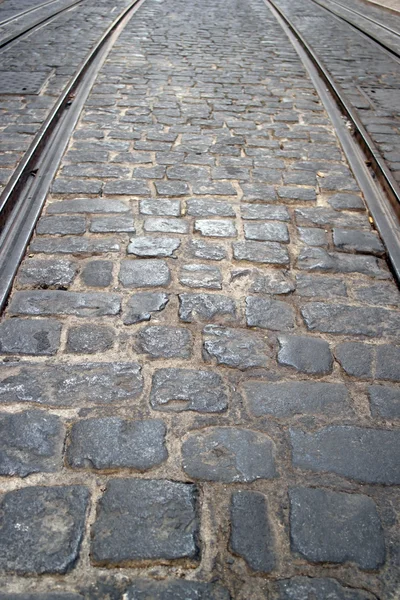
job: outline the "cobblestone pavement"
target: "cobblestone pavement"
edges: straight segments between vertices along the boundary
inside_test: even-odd
[[[277,0],[276,3],[292,21],[312,47],[325,66],[346,93],[346,95],[356,109],[363,124],[384,157],[396,180],[400,182],[400,120],[398,108],[400,104],[400,62],[359,33],[351,26],[336,18],[310,0]],[[391,14],[392,28],[400,30],[400,17]],[[363,11],[373,17],[370,8]],[[371,33],[376,34],[375,28],[371,24]],[[366,21],[362,20],[362,27],[366,27]],[[400,51],[400,46],[397,39],[397,51]],[[327,0],[326,6],[331,6]],[[357,18],[352,16],[355,22]]]
[[[56,102],[60,94],[90,49],[125,6],[129,5],[129,0],[114,0],[110,9],[110,0],[86,0],[77,7],[61,14],[54,20],[37,30],[0,50],[0,194],[17,165]],[[0,38],[5,37],[16,30],[21,31],[21,23],[17,21],[0,27]],[[10,7],[15,7],[15,2],[5,2],[0,5],[0,20],[10,17]],[[60,8],[71,4],[70,0],[61,0],[55,5],[50,5],[42,10],[50,14],[55,11],[55,7]],[[23,27],[37,19],[37,12],[25,16],[22,20]],[[18,4],[19,11],[32,7],[33,3]],[[29,87],[28,92],[24,93],[24,85]],[[17,85],[23,77],[23,86]]]
[[[398,518],[400,381],[399,294],[385,261],[383,246],[370,224],[359,189],[341,151],[330,122],[299,59],[263,1],[147,0],[122,34],[98,77],[59,171],[28,252],[22,264],[0,330],[1,455],[2,490],[0,550],[0,599],[257,600],[393,600],[398,598]]]

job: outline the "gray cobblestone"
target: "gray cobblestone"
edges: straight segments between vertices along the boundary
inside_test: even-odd
[[[189,234],[189,223],[184,220],[176,218],[154,217],[147,217],[144,223],[144,231],[149,232],[174,233],[185,234]]]
[[[82,237],[70,237],[64,236],[61,238],[35,238],[30,245],[30,251],[33,253],[58,254],[94,254],[110,252],[120,252],[120,244],[113,238],[93,239]]]
[[[290,366],[303,373],[322,375],[332,372],[333,360],[332,355],[328,343],[324,340],[307,336],[300,336],[280,335],[278,338],[280,349],[278,353],[278,362],[283,365]]]
[[[189,243],[187,247],[188,252],[190,257],[194,258],[198,258],[208,260],[221,260],[226,258],[227,254],[225,248],[221,245],[209,243],[202,240],[193,239]]]
[[[123,260],[120,265],[119,280],[124,287],[137,288],[155,287],[159,286],[164,287],[170,283],[171,277],[169,268],[166,262],[161,260]]]
[[[278,584],[279,590],[279,600],[307,600],[312,597],[316,600],[325,600],[332,597],[332,600],[376,600],[376,597],[363,590],[358,590],[353,588],[343,586],[333,578],[312,578],[299,576],[291,579],[283,580]]]
[[[182,266],[180,273],[179,280],[182,285],[193,288],[222,289],[222,276],[220,270],[216,267],[210,265],[194,264],[193,263]]]
[[[286,248],[279,243],[273,242],[243,241],[245,242],[237,242],[233,243],[233,254],[235,259],[258,263],[271,264],[282,266],[288,265],[290,261]]]
[[[15,318],[5,321],[0,324],[0,352],[7,354],[53,355],[57,352],[60,342],[61,328],[61,324],[55,320],[47,319],[36,320]]]
[[[344,343],[337,345],[335,349],[335,356],[347,374],[353,376],[360,378],[372,378],[373,353],[374,349],[372,345],[370,345],[358,342],[344,342]]]
[[[179,294],[179,300],[180,304],[179,311],[179,316],[182,321],[187,322],[191,322],[199,320],[209,322],[216,321],[220,322],[236,320],[236,308],[234,300],[226,296],[215,294]]]
[[[89,228],[91,232],[96,233],[113,233],[122,232],[135,233],[135,228],[133,218],[129,216],[121,215],[123,216],[109,216],[105,217],[101,216],[93,217],[91,220]]]
[[[171,358],[190,358],[192,353],[192,335],[188,329],[175,327],[163,326],[147,326],[138,333],[136,345],[138,351],[149,355],[154,358],[158,357]]]
[[[267,361],[267,350],[264,340],[255,333],[237,329],[215,326],[217,325],[208,325],[203,329],[204,339],[204,348],[206,357],[215,359],[217,363],[228,366],[241,369],[247,369],[253,367],[261,367],[266,365]]]
[[[83,234],[86,230],[86,222],[83,217],[73,216],[67,216],[63,217],[55,216],[43,217],[40,219],[36,228],[36,233],[40,235],[51,234],[59,234],[63,235],[74,234]]]
[[[162,311],[166,306],[169,300],[167,294],[159,292],[143,292],[135,294],[129,298],[124,313],[123,321],[125,325],[128,325],[144,321],[148,321],[151,319],[152,313]]]
[[[139,206],[139,210],[141,214],[146,215],[153,215],[166,216],[179,217],[181,214],[181,204],[180,200],[160,199],[146,199],[140,201]]]
[[[246,318],[248,326],[280,331],[293,329],[295,325],[295,314],[293,308],[288,304],[279,300],[272,300],[265,298],[254,296],[250,296],[246,298]]]
[[[138,579],[129,587],[126,593],[127,600],[135,600],[139,598],[142,600],[230,600],[230,595],[227,589],[213,583],[206,583],[194,581],[174,580],[156,581],[150,580]]]
[[[168,238],[160,237],[146,236],[144,237],[132,238],[128,246],[127,253],[140,257],[173,257],[175,251],[180,247],[180,240],[175,238]]]
[[[384,379],[394,381],[400,381],[400,347],[391,345],[379,345],[376,349],[377,353],[376,376],[380,379]]]
[[[91,354],[99,352],[105,352],[113,347],[115,339],[115,335],[114,331],[111,327],[98,325],[84,325],[72,327],[68,330],[68,334],[66,346],[66,351],[72,353],[76,353]]]
[[[30,259],[23,262],[18,272],[18,282],[21,286],[44,287],[68,287],[74,279],[77,272],[77,267],[74,262],[62,259],[43,260],[39,259]]]
[[[90,199],[78,199],[64,200],[60,202],[52,202],[47,208],[47,213],[50,214],[87,213],[95,214],[102,213],[124,213],[129,211],[129,206],[125,202],[118,200],[94,199],[88,198]]]
[[[237,231],[235,226],[234,221],[225,219],[214,220],[210,219],[196,219],[194,226],[194,230],[198,232],[203,236],[208,237],[237,237]]]
[[[85,285],[92,287],[108,287],[112,281],[112,277],[113,265],[112,261],[98,260],[88,262],[81,271],[81,278]]]
[[[400,392],[399,388],[389,386],[377,385],[369,386],[368,392],[371,408],[371,412],[373,416],[380,416],[386,418],[400,418]]]
[[[9,310],[11,314],[38,315],[74,315],[84,317],[110,315],[117,315],[120,309],[120,301],[119,296],[105,293],[85,293],[62,291],[41,291],[26,291],[16,292],[11,302]]]

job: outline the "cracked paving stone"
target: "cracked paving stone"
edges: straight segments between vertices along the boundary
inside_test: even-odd
[[[143,260],[122,260],[119,275],[119,280],[124,287],[138,288],[145,287],[165,287],[171,282],[171,275],[170,270],[166,262],[162,260],[152,260],[145,259]]]
[[[191,410],[199,412],[224,412],[228,406],[226,390],[221,376],[211,371],[167,368],[156,370],[153,376],[150,398],[152,409],[178,411]]]
[[[98,325],[88,324],[86,325],[70,327],[68,331],[66,346],[66,352],[73,353],[93,354],[99,352],[105,352],[113,347],[115,340],[115,333],[113,327]]]
[[[55,355],[60,345],[61,327],[61,323],[55,320],[47,319],[34,320],[30,319],[13,318],[7,320],[0,324],[0,353],[11,354],[46,355]]]
[[[232,494],[230,511],[231,521],[230,546],[232,552],[243,558],[253,571],[264,573],[270,573],[274,568],[276,563],[274,537],[268,514],[268,508],[265,496],[257,492],[240,490]]]
[[[235,222],[231,220],[223,219],[216,220],[214,219],[196,219],[194,226],[194,231],[199,232],[202,236],[207,237],[237,237],[237,232]]]
[[[44,259],[30,259],[23,262],[18,272],[17,281],[20,286],[45,287],[68,287],[73,281],[76,275],[78,269],[76,263],[68,260],[60,259],[42,260]]]
[[[92,468],[97,470],[119,468],[129,468],[144,472],[164,462],[168,456],[165,446],[166,427],[162,421],[157,419],[138,421],[130,421],[115,417],[85,419],[73,424],[70,436],[70,444],[67,450],[67,459],[70,466],[74,468]]]
[[[37,364],[16,363],[12,365],[12,373],[10,363],[4,366],[0,364],[0,402],[33,402],[55,406],[78,406],[90,404],[106,404],[123,402],[139,396],[143,389],[143,380],[140,366],[133,362],[115,362],[111,363],[82,363],[78,365],[41,365],[39,371]]]
[[[146,236],[142,237],[132,238],[128,246],[127,251],[128,254],[132,254],[139,257],[174,257],[174,252],[179,248],[181,241],[176,238],[167,238],[151,236]]]
[[[293,329],[295,326],[295,315],[294,308],[288,304],[282,301],[259,297],[248,296],[246,299],[246,322],[249,327],[258,327],[266,329],[279,331]]]
[[[197,542],[199,526],[197,511],[197,490],[196,485],[163,480],[123,479],[113,479],[108,482],[106,490],[98,505],[97,518],[92,528],[91,557],[96,565],[121,566],[148,560],[160,562],[184,559],[191,562],[199,557]]]
[[[25,575],[37,575],[45,573],[65,573],[71,569],[78,557],[82,538],[84,534],[85,516],[90,494],[86,487],[76,485],[72,486],[43,487],[37,486],[27,487],[4,494],[0,506],[2,517],[0,529],[0,571]]]
[[[225,600],[230,600],[231,597],[227,589],[214,583],[206,583],[194,581],[176,580],[168,579],[160,581],[141,579],[137,579],[129,587],[125,593],[126,600]]]
[[[64,437],[64,429],[59,417],[37,410],[30,410],[13,414],[0,414],[0,443],[2,449],[0,455],[0,474],[10,476],[17,475],[24,478],[31,473],[56,471],[62,468],[62,456]]]
[[[140,292],[142,293],[137,293],[131,296],[128,301],[124,312],[123,321],[124,325],[128,325],[144,321],[148,321],[152,318],[152,313],[162,311],[166,306],[169,301],[168,295],[162,292]]]
[[[200,287],[198,288],[218,289],[222,289],[222,274],[218,268],[210,265],[196,264],[188,264],[182,266],[180,271],[179,280],[182,285],[193,288]]]
[[[334,352],[336,359],[347,374],[348,375],[360,378],[373,378],[372,369],[374,354],[374,346],[359,342],[344,342],[337,345]]]
[[[154,358],[160,357],[167,358],[190,358],[192,354],[192,350],[193,342],[192,335],[188,329],[178,327],[162,326],[148,326],[139,331],[136,338],[136,344],[137,350],[141,353],[147,354]]]
[[[386,344],[384,345],[380,345],[376,347],[376,356],[377,360],[376,365],[376,378],[381,379],[395,381],[400,381],[400,346],[395,346]]]
[[[251,240],[275,242],[288,243],[289,241],[289,233],[286,224],[273,222],[263,223],[251,223],[244,223],[244,233],[246,239]]]
[[[275,446],[271,439],[264,434],[250,430],[231,427],[212,427],[198,432],[191,432],[182,445],[182,462],[184,471],[192,478],[207,481],[219,481],[227,483],[236,482],[250,482],[259,479],[269,479],[277,477],[277,473],[275,465]]]
[[[301,313],[307,328],[311,331],[319,331],[325,333],[364,335],[371,337],[379,337],[383,335],[393,335],[400,330],[400,312],[393,311],[376,307],[359,307],[340,304],[329,304],[321,302],[311,302],[301,308]]]
[[[279,592],[279,600],[373,600],[377,600],[376,597],[363,590],[341,586],[339,582],[332,578],[315,578],[298,576],[290,579],[281,580],[277,584]]]
[[[266,341],[255,332],[224,327],[220,327],[216,325],[207,325],[203,330],[203,342],[205,357],[210,360],[215,359],[218,364],[240,369],[246,369],[254,367],[265,367],[268,359]]]
[[[368,387],[368,393],[371,409],[371,414],[374,416],[379,416],[385,418],[393,419],[400,418],[400,389],[396,387],[379,385],[373,385]]]
[[[290,366],[303,373],[321,375],[328,374],[332,371],[333,363],[333,358],[328,343],[324,340],[315,338],[308,336],[301,336],[279,335],[278,339],[280,347],[278,354],[278,363],[286,366]]]
[[[290,489],[290,534],[292,551],[299,554],[312,563],[333,563],[344,564],[349,562],[354,563],[363,570],[375,570],[382,566],[385,560],[385,543],[381,524],[374,501],[366,495],[328,491],[318,488],[298,488]]]
[[[115,315],[119,313],[121,305],[120,297],[114,294],[90,292],[89,293],[61,291],[56,290],[48,291],[35,290],[33,291],[16,291],[13,297],[9,309],[10,314],[39,315],[73,315],[83,317],[92,317],[108,315]]]
[[[84,284],[91,287],[107,287],[112,283],[113,262],[104,260],[94,260],[96,261],[91,261],[85,265],[81,273],[81,278]]]
[[[233,243],[233,254],[235,259],[258,263],[269,264],[274,264],[282,266],[288,265],[290,262],[288,253],[286,248],[280,244],[276,242],[241,241]]]
[[[276,417],[282,417],[300,414],[319,414],[334,415],[349,414],[349,400],[348,393],[344,384],[305,381],[269,383],[262,381],[248,380],[243,385],[250,412],[255,416],[272,415]]]
[[[318,472],[333,472],[348,478],[367,483],[378,483],[388,485],[395,485],[400,483],[400,432],[396,431],[348,426],[330,426],[319,430],[314,433],[305,433],[300,430],[290,430],[293,466]]]
[[[272,294],[280,295],[283,294],[287,294],[295,290],[295,285],[288,272],[279,270],[272,270],[256,277],[249,291],[253,293]]]
[[[183,322],[204,321],[209,322],[216,321],[231,321],[236,319],[236,305],[233,299],[223,295],[217,294],[196,294],[184,293],[179,295],[179,317]]]
[[[193,239],[187,244],[188,257],[197,258],[208,260],[217,260],[219,261],[227,257],[227,253],[224,247],[220,245],[216,244],[209,243],[202,240]]]

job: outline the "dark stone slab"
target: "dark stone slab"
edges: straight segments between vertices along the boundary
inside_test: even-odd
[[[94,317],[108,315],[115,315],[119,313],[121,304],[120,297],[114,294],[91,292],[87,293],[81,292],[74,292],[54,290],[50,291],[45,291],[36,290],[32,291],[18,291],[14,293],[9,309],[10,314],[39,315],[71,315],[83,317]]]
[[[189,187],[187,183],[178,181],[164,181],[160,182],[156,181],[155,184],[158,195],[163,196],[168,196],[177,197],[187,195],[189,192]]]
[[[375,570],[383,565],[385,558],[385,543],[380,520],[374,503],[372,499],[364,495],[333,492],[317,488],[294,488],[289,491],[290,503],[290,534],[292,551],[298,553],[312,563],[354,563],[363,570]]]
[[[242,241],[233,243],[233,255],[236,260],[240,260],[258,263],[284,266],[290,264],[289,256],[286,248],[277,242]]]
[[[103,194],[112,196],[117,195],[139,196],[143,196],[148,197],[150,191],[148,186],[146,182],[141,180],[136,180],[132,179],[128,180],[110,181],[106,182],[103,189]]]
[[[70,199],[59,202],[54,202],[48,205],[47,210],[47,214],[87,213],[95,214],[104,213],[123,213],[129,211],[129,205],[123,201],[98,198],[90,198],[88,199]]]
[[[62,468],[62,454],[64,438],[64,428],[59,417],[37,410],[28,410],[28,411],[12,414],[0,413],[0,443],[1,447],[0,458],[0,474],[10,476],[16,475],[23,477],[35,472],[52,472]]]
[[[328,202],[334,210],[348,210],[365,211],[365,206],[361,197],[353,194],[342,193],[338,193],[333,195],[328,198]]]
[[[384,247],[377,234],[371,231],[366,231],[347,229],[333,228],[333,238],[334,246],[341,250],[352,252],[358,252],[372,254],[379,256],[384,255],[385,251]]]
[[[170,282],[171,278],[170,269],[165,261],[156,259],[152,260],[144,259],[146,260],[122,260],[119,275],[119,280],[124,287],[140,288],[141,287],[166,287]]]
[[[400,381],[400,347],[391,345],[378,345],[376,348],[376,355],[377,360],[376,365],[376,376],[378,379],[382,379],[394,381]],[[397,331],[393,331],[392,334],[395,335],[399,332],[398,328]]]
[[[282,205],[274,206],[276,205],[250,204],[242,203],[240,209],[242,218],[245,220],[262,220],[289,221],[290,217],[287,207]]]
[[[231,367],[243,369],[266,366],[267,360],[267,350],[265,342],[262,337],[253,332],[214,325],[207,325],[203,331],[203,344],[206,358],[215,359],[217,363]]]
[[[289,241],[289,233],[286,224],[277,222],[255,223],[244,223],[244,233],[246,239],[251,240],[275,242],[288,243]]]
[[[98,216],[91,219],[89,230],[94,233],[115,233],[122,232],[135,233],[135,228],[133,218],[130,216],[120,215],[122,216]]]
[[[147,217],[144,222],[143,228],[145,232],[158,232],[165,233],[188,234],[190,230],[190,224],[188,220],[179,218],[155,217]]]
[[[335,349],[335,357],[348,375],[360,378],[373,378],[372,370],[374,354],[374,346],[359,342],[344,342],[337,345]]]
[[[180,271],[179,280],[182,285],[193,288],[222,289],[222,275],[220,271],[217,267],[209,265],[197,264],[191,264],[183,265]]]
[[[166,460],[168,456],[165,446],[166,427],[162,421],[157,419],[138,421],[130,421],[115,417],[107,417],[105,418],[93,418],[79,421],[73,425],[70,436],[70,444],[67,450],[67,459],[70,466],[76,468],[110,469],[119,468],[130,468],[142,471],[148,470],[158,465]]]
[[[216,216],[223,217],[235,217],[235,211],[232,203],[219,200],[196,198],[192,198],[187,201],[187,213],[189,216],[200,217]]]
[[[345,587],[334,579],[330,578],[315,578],[298,576],[290,579],[281,580],[278,584],[279,596],[278,600],[373,600],[377,600],[376,597],[363,590]]]
[[[36,227],[36,233],[39,235],[61,235],[76,234],[74,235],[83,234],[86,230],[86,222],[84,217],[74,216],[67,216],[63,217],[59,216],[47,216],[40,219]]]
[[[389,277],[387,270],[383,269],[383,266],[376,257],[367,255],[366,256],[358,255],[349,255],[337,252],[327,252],[327,249],[316,247],[306,247],[300,251],[297,263],[298,268],[307,271],[314,271],[338,273],[359,273],[373,277],[384,279]]]
[[[126,600],[230,600],[231,597],[227,589],[213,583],[206,583],[194,581],[176,580],[169,579],[161,581],[138,579],[125,591]]]
[[[263,275],[256,276],[250,290],[251,293],[272,294],[280,295],[283,294],[288,294],[295,290],[295,285],[287,271],[278,270],[274,269],[269,272],[263,272]]]
[[[354,289],[354,292],[356,299],[363,303],[375,305],[392,305],[398,307],[400,303],[400,295],[398,289],[394,283],[388,283],[380,282],[375,284],[362,285],[358,286]]]
[[[127,254],[132,254],[139,257],[174,257],[174,252],[179,248],[181,241],[177,238],[170,238],[154,236],[140,236],[142,237],[132,238],[127,249]]]
[[[85,406],[89,404],[105,404],[122,402],[130,400],[139,396],[143,388],[143,380],[141,374],[141,367],[135,362],[119,362],[105,363],[84,363],[77,365],[52,365],[17,363],[0,365],[0,402],[6,403],[21,402],[32,402],[57,406]]]
[[[3,497],[0,506],[2,517],[0,543],[0,570],[7,573],[16,573],[22,575],[36,575],[46,573],[65,573],[71,569],[78,557],[81,542],[84,532],[85,516],[89,498],[89,492],[84,486],[74,486],[40,487],[27,487],[6,493]]]
[[[167,410],[176,411],[191,410],[199,412],[222,412],[226,410],[228,405],[226,391],[221,376],[211,371],[193,370],[167,368],[154,371],[150,399],[151,406],[157,410]]]
[[[131,296],[128,301],[124,312],[123,321],[125,325],[128,325],[144,321],[148,321],[151,319],[152,313],[162,311],[166,306],[169,300],[168,295],[163,292],[140,292]]]
[[[357,229],[370,229],[370,225],[367,216],[354,213],[351,214],[338,212],[338,211],[323,207],[308,207],[295,210],[295,218],[298,225],[303,226],[315,225],[318,226],[347,227]]]
[[[113,262],[105,260],[95,260],[86,264],[82,270],[81,277],[84,284],[91,287],[107,287],[112,283]]]
[[[296,294],[301,296],[314,298],[319,297],[323,299],[342,297],[347,297],[347,290],[345,281],[344,280],[332,277],[320,275],[300,274],[296,276]]]
[[[192,478],[208,481],[237,482],[250,482],[259,479],[269,479],[277,476],[275,465],[275,446],[269,437],[264,434],[250,430],[231,427],[211,427],[197,432],[191,432],[182,445],[183,469]]]
[[[268,508],[265,496],[261,493],[242,490],[232,493],[230,510],[231,522],[231,528],[230,543],[231,551],[243,558],[252,570],[261,573],[270,573],[274,568],[276,563],[274,537],[272,529],[269,521]]]
[[[60,345],[61,325],[58,321],[49,319],[42,319],[38,320],[28,319],[14,318],[3,321],[0,325],[0,353],[9,354],[50,355],[55,355]]]
[[[298,234],[301,241],[305,244],[309,246],[328,246],[328,238],[327,233],[324,229],[313,227],[315,228],[299,227],[298,230]]]
[[[181,320],[185,322],[202,321],[210,322],[214,321],[221,322],[231,321],[236,319],[236,308],[235,301],[231,298],[218,294],[195,294],[185,293],[179,295],[179,316]]]
[[[197,491],[195,485],[162,480],[114,479],[108,482],[107,489],[99,503],[96,520],[92,528],[91,557],[95,564],[111,566],[122,566],[148,560],[160,562],[184,559],[192,561],[197,559],[199,551],[197,544],[198,528],[197,505]]]
[[[179,217],[181,214],[181,200],[159,199],[152,199],[148,199],[140,200],[139,205],[139,210],[140,214],[147,215],[153,215],[166,216]]]
[[[300,414],[312,414],[337,415],[349,413],[349,400],[347,391],[344,384],[299,381],[295,382],[268,383],[261,381],[248,380],[243,385],[250,411],[255,416],[272,415],[276,417],[282,417]]]
[[[193,343],[192,336],[189,330],[184,328],[167,326],[148,326],[139,331],[137,335],[136,346],[138,351],[149,355],[154,358],[160,357],[167,358],[190,358],[192,353],[192,347]]]
[[[75,254],[79,255],[84,254],[99,254],[111,252],[120,252],[120,246],[118,242],[115,238],[92,239],[85,237],[72,237],[64,236],[61,238],[50,238],[38,237],[34,239],[30,245],[29,250],[33,253],[56,254]]]
[[[218,244],[209,243],[202,240],[192,239],[194,240],[190,240],[187,246],[188,257],[197,258],[208,260],[220,260],[225,259],[227,255],[226,251],[224,247]]]
[[[371,409],[371,415],[391,419],[395,419],[400,418],[400,388],[390,386],[374,385],[368,387],[368,393]]]
[[[292,459],[294,465],[303,469],[319,472],[333,472],[348,478],[369,483],[379,483],[387,485],[395,485],[400,483],[400,432],[391,430],[365,428],[349,426],[330,426],[308,434],[298,430],[291,430]]]
[[[92,353],[104,352],[112,348],[115,340],[115,332],[113,328],[108,326],[88,324],[80,326],[74,326],[69,328],[67,337],[66,352],[73,353],[94,354]]]
[[[46,260],[38,259],[28,259],[23,262],[18,272],[17,281],[20,286],[43,287],[41,288],[54,287],[68,287],[74,279],[77,272],[77,264],[69,260],[59,259]]]
[[[280,335],[278,338],[280,349],[278,353],[278,363],[283,365],[290,366],[303,373],[321,375],[327,374],[332,371],[333,363],[333,358],[328,343],[324,340],[307,336],[300,336]]]
[[[282,301],[254,296],[248,296],[246,299],[246,319],[248,327],[258,327],[266,329],[281,331],[295,328],[295,312],[292,306]]]

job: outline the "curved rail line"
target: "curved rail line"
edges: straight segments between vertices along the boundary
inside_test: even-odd
[[[307,69],[331,119],[346,155],[364,195],[369,210],[386,247],[391,265],[398,281],[400,280],[400,189],[385,162],[359,118],[356,111],[349,101],[338,83],[334,79],[296,27],[273,0],[264,0],[283,28],[300,56]],[[352,128],[351,134],[343,122],[342,114],[346,117]]]
[[[25,10],[18,13],[1,21],[0,22],[0,27],[1,27],[28,14],[34,12],[43,8],[58,1],[59,0],[47,0],[47,1]]]
[[[59,15],[69,10],[75,6],[85,1],[86,0],[74,0],[73,2],[45,16],[39,17],[36,21],[28,23],[17,31],[11,33],[0,38],[0,50],[6,48],[10,44],[17,40],[26,34],[52,20]],[[26,13],[20,13],[20,14],[0,24],[1,27],[4,23],[11,22]],[[57,0],[53,0],[50,2],[45,3],[36,8],[41,8],[56,1]],[[35,9],[31,9],[29,12]]]
[[[400,60],[400,52],[387,44],[387,43],[383,41],[353,22],[342,15],[337,13],[333,9],[328,7],[317,0],[310,0],[331,14],[339,20],[343,21],[368,38],[377,44],[397,59]],[[353,13],[371,22],[376,26],[381,28],[398,38],[398,42],[400,46],[400,33],[391,29],[377,21],[369,17],[366,17],[354,10],[346,7],[335,0],[330,0],[331,3],[336,5],[343,9]]]
[[[330,0],[331,3],[337,5],[346,10],[364,19],[369,21],[375,25],[378,26],[392,34],[400,37],[400,32],[393,29],[389,27],[385,24],[362,13],[341,3],[336,0]]]
[[[0,227],[2,228],[0,236],[0,310],[2,310],[7,300],[15,275],[29,242],[40,214],[52,181],[77,122],[87,97],[101,67],[120,34],[132,16],[145,0],[134,0],[120,13],[91,50],[65,88],[22,159],[0,197]]]

